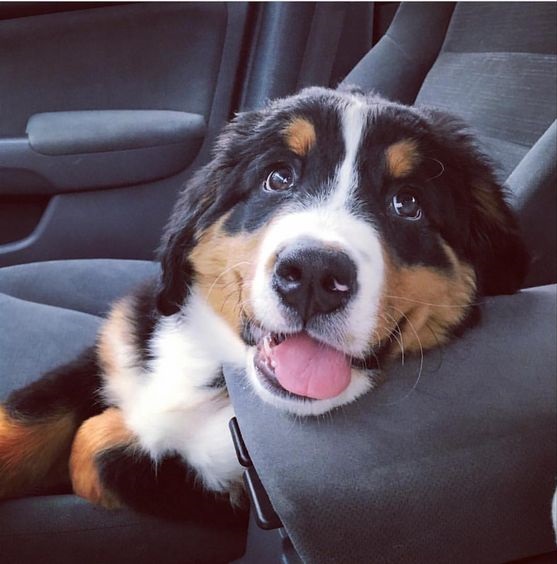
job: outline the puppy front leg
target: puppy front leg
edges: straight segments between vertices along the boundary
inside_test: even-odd
[[[101,414],[87,419],[80,427],[73,441],[69,464],[70,476],[74,492],[79,496],[108,508],[115,508],[122,505],[116,492],[110,490],[104,482],[101,475],[102,467],[100,463],[102,455],[114,449],[136,449],[136,442],[133,433],[126,427],[120,410],[115,408],[108,408]]]
[[[155,460],[140,446],[136,436],[127,427],[119,409],[109,408],[99,415],[89,419],[82,424],[75,437],[70,458],[70,475],[74,491],[78,495],[92,502],[108,508],[115,508],[125,506],[138,511],[174,519],[191,519],[201,522],[227,526],[245,523],[247,513],[245,507],[233,507],[228,492],[219,492],[207,490],[199,473],[180,456],[172,452]]]

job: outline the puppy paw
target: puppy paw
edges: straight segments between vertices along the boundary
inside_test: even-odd
[[[86,499],[91,502],[111,509],[123,506],[115,493],[110,491],[103,483],[97,458],[104,452],[111,448],[128,444],[133,441],[133,436],[124,423],[120,410],[113,408],[109,408],[102,413],[87,420],[80,427],[73,441],[69,464],[71,482],[75,494]]]

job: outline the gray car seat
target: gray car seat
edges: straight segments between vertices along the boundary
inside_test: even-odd
[[[555,473],[554,445],[555,285],[488,301],[484,325],[454,346],[428,356],[425,374],[414,392],[416,363],[394,369],[390,381],[377,393],[323,421],[300,424],[260,405],[243,385],[242,374],[226,374],[241,428],[252,461],[298,555],[309,561],[428,562],[454,560],[462,562],[507,561],[549,551],[554,545],[548,516]],[[388,33],[345,80],[402,101],[434,104],[462,114],[477,130],[492,155],[501,158],[501,174],[508,178],[535,262],[529,285],[555,283],[555,6],[551,4],[402,4]],[[14,266],[0,269],[0,398],[90,344],[110,301],[123,294],[140,279],[155,274],[158,267],[148,262],[75,260]],[[68,494],[13,500],[0,504],[0,551],[6,562],[56,561],[224,561],[243,553],[244,531],[220,530],[169,523],[127,512],[107,512]],[[279,553],[250,561],[272,561]],[[274,546],[271,537],[263,537],[263,545]]]

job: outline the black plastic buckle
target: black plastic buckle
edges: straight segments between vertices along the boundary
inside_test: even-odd
[[[244,442],[236,417],[235,417],[230,420],[229,425],[229,429],[231,433],[236,453],[239,463],[243,466],[247,468],[253,466],[252,462]]]
[[[255,521],[259,527],[265,530],[270,530],[283,527],[281,520],[274,509],[266,491],[253,465],[245,444],[236,418],[234,416],[229,423],[229,427],[232,437],[238,460],[243,467],[247,468],[244,472],[244,481],[254,512]]]

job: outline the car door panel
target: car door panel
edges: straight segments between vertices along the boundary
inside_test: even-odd
[[[17,136],[24,132],[28,119],[32,114],[49,111],[108,109],[162,109],[194,112],[206,116],[209,111],[221,59],[227,19],[227,6],[221,3],[145,3],[53,14],[0,21],[0,103],[3,108],[0,130],[2,136]]]
[[[198,152],[205,134],[206,126],[204,116],[184,112],[151,110],[98,110],[92,111],[52,112],[36,114],[31,117],[26,127],[27,137],[0,140],[0,193],[15,194],[51,194],[133,184],[170,176],[184,169],[191,163]]]
[[[0,20],[0,266],[30,261],[77,257],[152,258],[177,193],[194,168],[203,162],[215,135],[230,115],[248,8],[247,4],[206,3],[136,4],[132,3]]]

